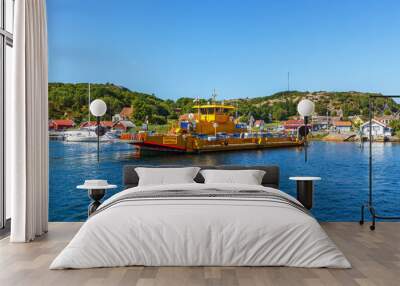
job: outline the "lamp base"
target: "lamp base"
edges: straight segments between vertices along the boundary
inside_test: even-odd
[[[97,210],[97,209],[101,204],[100,200],[104,197],[105,193],[105,189],[89,189],[88,192],[88,196],[94,201],[89,205],[88,210],[88,216],[89,216],[94,212]]]

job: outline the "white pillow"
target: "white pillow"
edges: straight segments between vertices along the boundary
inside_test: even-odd
[[[261,185],[264,176],[266,172],[261,170],[223,170],[205,169],[200,172],[205,180],[205,184],[216,183],[227,183],[240,184],[257,185]]]
[[[134,169],[138,175],[139,179],[138,186],[159,185],[172,184],[176,184],[195,183],[194,179],[201,168],[195,167],[169,168],[152,168],[138,167]]]

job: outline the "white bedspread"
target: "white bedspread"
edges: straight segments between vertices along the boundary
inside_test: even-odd
[[[88,219],[68,245],[51,264],[49,269],[105,267],[134,265],[157,266],[279,266],[349,268],[350,264],[313,217],[289,205],[259,199],[233,198],[197,198],[160,198],[141,200],[123,201],[111,206]],[[115,195],[103,203],[102,207],[131,192],[162,190],[199,190],[212,188],[232,190],[262,190],[278,193],[296,202],[294,198],[278,190],[253,185],[199,184],[186,184],[144,187],[138,187],[126,190]]]

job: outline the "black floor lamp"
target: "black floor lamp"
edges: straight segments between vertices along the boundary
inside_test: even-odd
[[[96,118],[96,127],[95,132],[97,136],[97,160],[99,163],[100,143],[100,136],[103,136],[105,133],[105,128],[100,125],[100,117],[104,115],[105,114],[107,110],[107,106],[105,102],[101,99],[97,99],[90,103],[90,111]]]
[[[302,99],[298,104],[297,109],[300,115],[304,117],[304,126],[300,127],[299,129],[299,133],[303,138],[304,136],[304,144],[305,150],[304,148],[305,154],[304,152],[305,158],[305,162],[307,162],[307,136],[309,132],[308,125],[308,120],[310,116],[314,113],[315,107],[314,103],[310,100],[306,99]]]
[[[372,120],[374,111],[373,104],[373,100],[376,98],[400,98],[400,95],[370,95],[369,98],[369,131],[368,129],[369,137],[369,188],[368,201],[361,206],[361,216],[360,225],[364,224],[364,213],[365,209],[369,210],[372,217],[372,224],[370,227],[371,230],[375,230],[376,219],[387,220],[396,220],[400,219],[400,216],[384,216],[378,215],[374,207],[373,202],[373,162],[372,143],[373,139],[372,132]],[[359,139],[362,140],[362,138]]]

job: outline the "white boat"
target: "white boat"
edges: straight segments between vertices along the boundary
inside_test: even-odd
[[[92,131],[85,129],[81,129],[83,130],[69,131],[64,134],[65,141],[70,142],[97,142],[97,135]],[[114,138],[113,138],[107,134],[104,134],[106,135],[100,137],[100,142],[108,142],[114,140]]]
[[[52,140],[64,140],[64,132],[62,131],[50,130],[49,133],[49,138]]]

